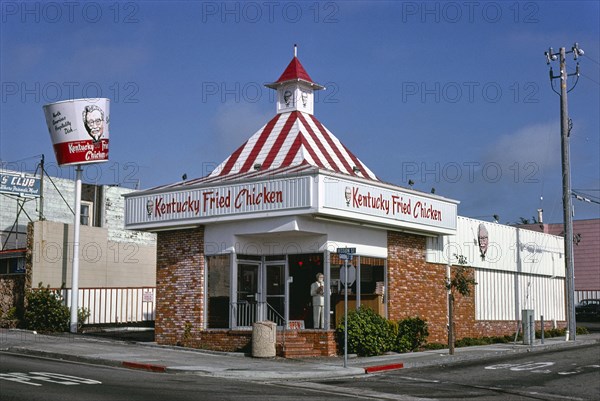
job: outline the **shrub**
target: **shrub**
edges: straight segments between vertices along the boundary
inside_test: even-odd
[[[348,313],[348,353],[355,353],[360,356],[369,356],[380,355],[388,351],[392,350],[396,336],[396,332],[393,324],[370,309],[361,306],[358,311],[352,311]],[[344,339],[344,321],[342,321],[337,329],[337,336],[340,349],[343,349]]]
[[[420,348],[425,344],[428,334],[427,322],[419,317],[412,318],[407,318],[402,320],[397,323],[397,333],[393,350],[401,353],[405,352],[414,351]]]
[[[26,308],[24,316],[25,324],[26,328],[40,332],[60,332],[69,330],[70,314],[70,309],[64,303],[61,295],[50,290],[49,286],[44,288],[40,282],[37,289],[28,291],[26,295]]]
[[[78,329],[82,329],[81,328],[87,319],[91,316],[91,311],[87,308],[83,308],[83,307],[78,309]]]
[[[447,344],[437,343],[428,343],[423,346],[423,348],[426,350],[438,350],[448,348],[448,346]]]
[[[17,312],[17,308],[13,306],[14,307],[9,308],[4,317],[5,319],[10,320],[14,320],[18,319]]]

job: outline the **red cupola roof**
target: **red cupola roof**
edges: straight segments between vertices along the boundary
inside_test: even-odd
[[[274,89],[286,82],[295,81],[303,81],[311,85],[314,90],[324,89],[324,87],[318,84],[312,80],[299,60],[297,56],[294,56],[293,58],[277,81],[264,85],[267,87]]]
[[[309,82],[314,83],[302,65],[297,57],[294,57],[289,64],[280,77],[275,83],[281,83],[287,81],[301,79]]]

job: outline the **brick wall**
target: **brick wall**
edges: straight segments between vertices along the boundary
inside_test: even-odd
[[[283,334],[283,330],[277,330],[276,347],[277,355],[284,356],[288,358],[309,357],[325,357],[336,356],[338,352],[335,331],[331,330],[287,330],[285,336],[285,351],[283,346],[284,342]],[[195,333],[193,338],[185,340],[180,344],[189,347],[228,352],[242,352],[250,354],[252,351],[252,330],[242,330],[214,329]]]
[[[445,285],[446,266],[441,264],[430,264],[425,261],[426,237],[389,231],[388,236],[388,317],[393,320],[398,320],[409,317],[419,317],[427,321],[429,330],[428,343],[447,343],[447,296]],[[467,297],[457,295],[455,299],[454,317],[456,338],[506,335],[515,333],[517,321],[476,321],[474,291]],[[469,272],[473,278],[474,272],[471,268]]]
[[[194,229],[159,232],[157,247],[157,286],[156,341],[161,344],[178,344],[186,346],[223,351],[236,351],[251,352],[252,330],[203,330],[204,286],[204,227]],[[426,238],[422,236],[388,231],[388,314],[390,319],[395,320],[417,316],[428,321],[430,343],[447,343],[447,295],[445,287],[446,266],[441,264],[430,264],[425,261]],[[455,303],[455,316],[456,338],[514,334],[517,321],[476,321],[474,291],[470,296],[464,297],[457,295]],[[336,354],[334,331],[314,331],[306,330],[286,335],[286,348],[312,348],[314,356],[331,356]],[[277,349],[281,350],[282,341],[281,332],[277,332]],[[469,269],[471,275],[475,272]]]
[[[184,343],[198,337],[203,326],[204,280],[204,227],[191,229],[160,232],[157,239],[157,288],[155,334],[157,343],[174,345]]]

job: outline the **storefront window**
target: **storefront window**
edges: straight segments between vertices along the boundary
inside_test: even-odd
[[[361,306],[367,307],[373,310],[382,316],[385,316],[385,259],[361,256],[354,256],[352,261],[348,261],[349,275],[351,282],[348,289],[348,310],[354,310]],[[344,293],[345,289],[340,279],[342,270],[344,269],[344,261],[339,259],[338,254],[331,254],[330,270],[331,278],[331,311],[334,316],[335,327],[343,321],[344,308]]]
[[[325,308],[320,306],[321,302],[318,297],[314,298],[310,287],[317,281],[317,274],[324,274],[324,255],[321,253],[312,253],[308,254],[288,255],[289,273],[289,323],[291,327],[312,329],[315,328],[324,328],[323,324],[325,320]],[[314,323],[316,315],[318,322]],[[324,296],[327,294],[324,290]]]
[[[208,305],[207,316],[208,328],[229,328],[230,298],[230,255],[207,256],[207,299]]]

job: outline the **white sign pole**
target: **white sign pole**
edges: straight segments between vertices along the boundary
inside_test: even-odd
[[[346,257],[344,261],[345,276],[344,285],[344,320],[345,324],[344,337],[344,368],[347,368],[348,346],[348,257]]]
[[[79,262],[79,251],[80,229],[81,196],[82,180],[82,173],[83,169],[81,165],[77,165],[75,171],[76,171],[75,194],[75,214],[74,223],[73,246],[72,284],[71,285],[71,307],[70,330],[71,333],[77,333],[78,329],[78,290]]]

